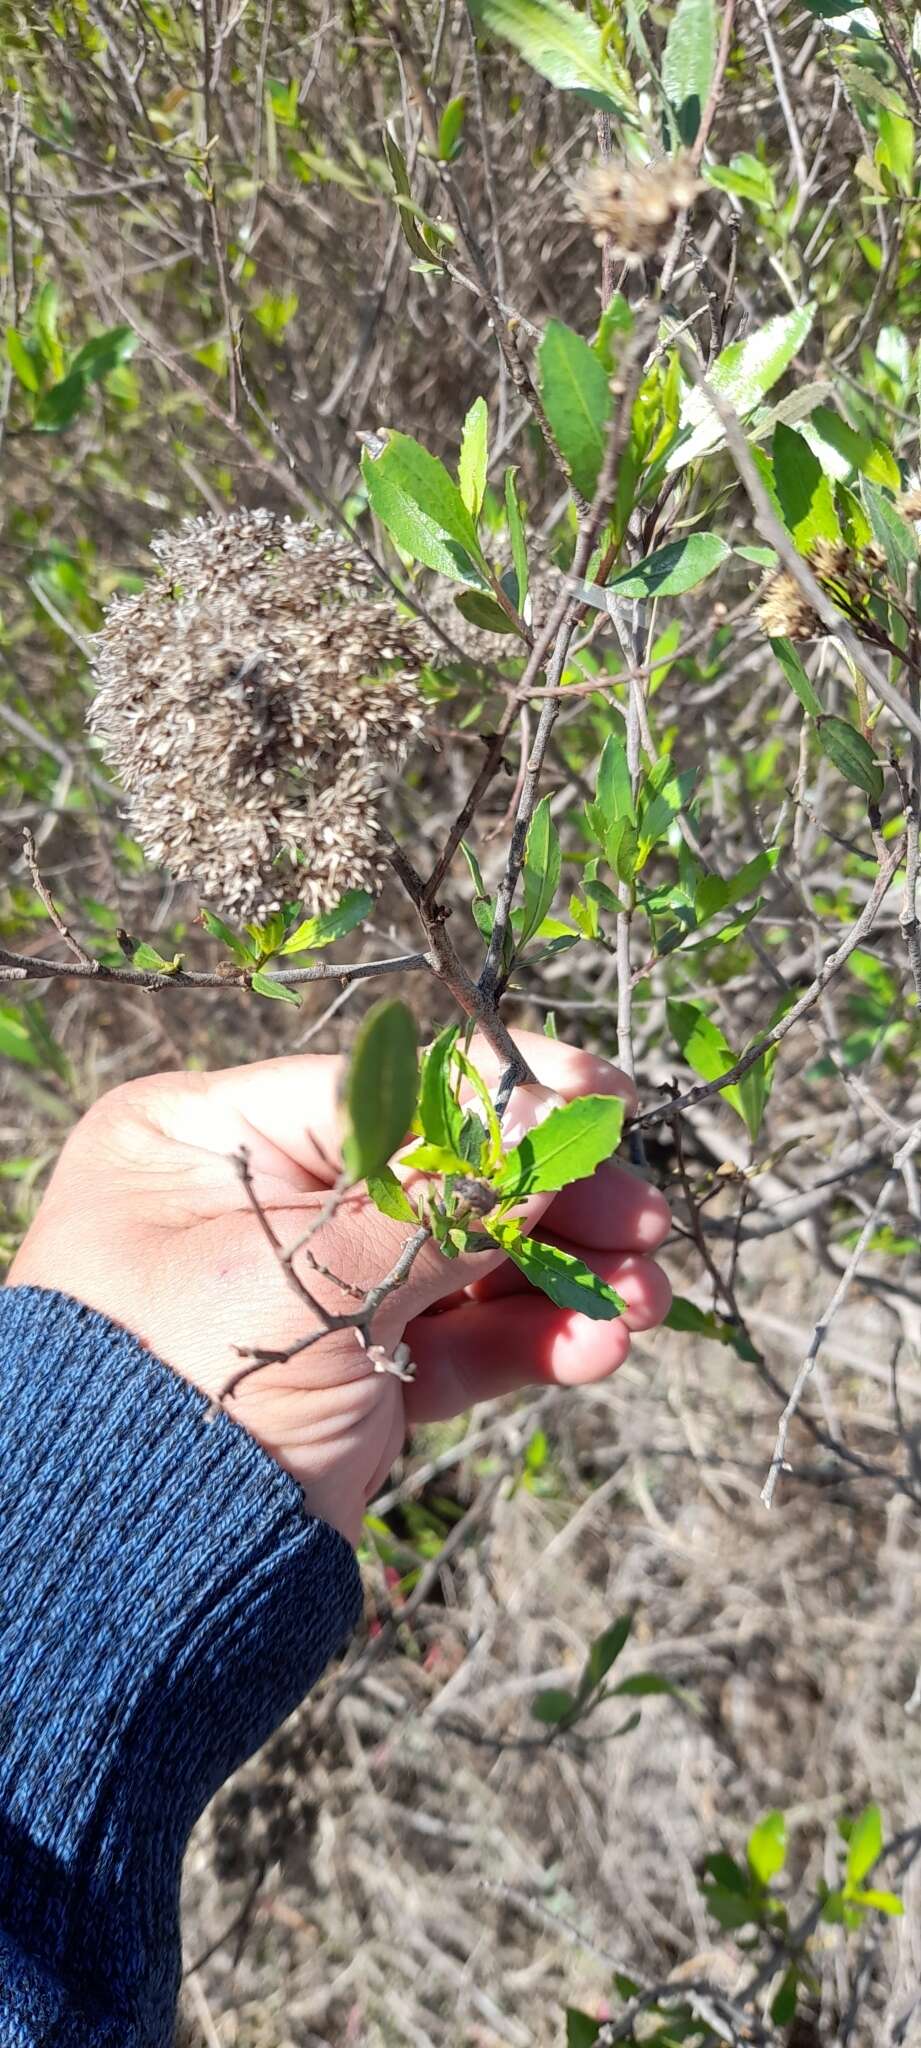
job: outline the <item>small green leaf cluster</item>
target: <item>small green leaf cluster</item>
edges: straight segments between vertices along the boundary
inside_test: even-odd
[[[527,1235],[520,1205],[533,1195],[552,1193],[591,1175],[615,1150],[621,1134],[624,1106],[619,1096],[584,1096],[550,1111],[546,1119],[507,1150],[490,1092],[465,1049],[457,1026],[444,1029],[419,1060],[413,1016],[402,1002],[385,999],[372,1007],[357,1034],[343,1092],[348,1129],[342,1152],[349,1181],[365,1181],[374,1204],[392,1219],[429,1230],[446,1258],[498,1248],[556,1305],[602,1321],[617,1318],[625,1309],[621,1297],[575,1256]],[[407,1133],[416,1140],[406,1149]]]
[[[358,927],[373,908],[373,897],[364,889],[348,890],[334,909],[303,919],[299,904],[287,904],[260,923],[246,923],[243,934],[233,930],[224,920],[206,908],[200,912],[201,922],[210,936],[222,942],[232,962],[241,969],[254,993],[295,1005],[300,1001],[296,992],[265,972],[270,963],[321,950]],[[134,955],[135,965],[148,964]]]
[[[838,1830],[848,1849],[842,1884],[833,1888],[820,1881],[813,1907],[794,1923],[787,1902],[775,1887],[785,1877],[789,1844],[787,1819],[779,1809],[767,1812],[749,1833],[744,1864],[721,1850],[706,1858],[701,1884],[702,1896],[722,1931],[735,1937],[736,1946],[751,1959],[756,1986],[762,1986],[768,2016],[774,2028],[789,2028],[801,2007],[818,1999],[819,1987],[809,1956],[816,1920],[855,1931],[872,1911],[895,1917],[903,1912],[902,1902],[894,1892],[865,1887],[865,1880],[883,1853],[882,1817],[878,1805],[870,1803],[856,1819],[839,1818]],[[614,1973],[614,1993],[639,2023],[637,2031],[618,2031],[617,2038],[634,2047],[653,2042],[669,2048],[688,2042],[710,2048],[726,2038],[719,2015],[710,2016],[707,1999],[685,2000],[680,1987],[648,1993],[624,1972]],[[566,2013],[567,2048],[589,2048],[603,2036],[604,2021],[572,2007]],[[744,1987],[735,2000],[736,2009],[747,2004]]]
[[[39,294],[26,331],[10,325],[6,331],[6,359],[29,403],[29,426],[38,433],[59,433],[68,428],[85,408],[92,386],[102,384],[131,359],[139,344],[139,337],[129,326],[116,326],[88,340],[68,361],[58,333],[58,299],[53,287],[46,286]]]
[[[681,1690],[659,1674],[650,1671],[634,1673],[614,1684],[607,1684],[608,1675],[627,1644],[633,1627],[634,1616],[627,1612],[598,1635],[591,1645],[575,1688],[554,1687],[538,1691],[532,1702],[531,1712],[554,1736],[568,1733],[580,1725],[606,1701],[614,1698],[629,1699],[668,1695],[676,1699],[683,1698]],[[615,1737],[626,1735],[639,1723],[640,1713],[637,1709],[613,1733]]]

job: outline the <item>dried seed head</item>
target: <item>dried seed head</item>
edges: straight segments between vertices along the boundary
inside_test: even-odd
[[[914,487],[900,497],[897,501],[897,508],[903,517],[912,522],[921,522],[921,487]]]
[[[194,879],[201,896],[240,917],[264,915],[285,901],[300,901],[311,913],[333,905],[346,887],[373,885],[380,871],[381,806],[390,780],[426,717],[416,684],[429,650],[417,623],[401,619],[348,546],[330,532],[313,535],[289,519],[259,510],[188,521],[177,534],[161,534],[152,544],[161,572],[141,593],[114,601],[96,642],[95,668],[100,687],[89,720],[129,798],[131,825],[149,856],[181,879]]]
[[[866,545],[862,550],[861,559],[863,565],[870,575],[876,575],[887,568],[887,557],[884,549],[878,543],[874,542]],[[919,494],[919,505],[921,505],[921,494]]]
[[[622,166],[608,160],[597,163],[582,177],[572,194],[576,211],[592,231],[596,242],[610,245],[616,257],[625,262],[641,262],[665,253],[680,213],[692,204],[702,186],[687,156],[681,155],[642,167]]]
[[[765,634],[772,638],[789,638],[795,640],[806,640],[823,636],[827,630],[789,572],[783,571],[770,579],[757,610],[757,616]]]

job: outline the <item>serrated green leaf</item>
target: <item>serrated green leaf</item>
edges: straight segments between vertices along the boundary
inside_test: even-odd
[[[302,921],[285,939],[278,950],[284,956],[299,952],[323,948],[355,929],[373,909],[374,897],[367,890],[349,890],[333,909]]]
[[[708,381],[742,419],[748,418],[764,395],[783,374],[810,332],[816,310],[812,304],[772,318],[766,325],[724,349],[710,371]],[[724,437],[722,427],[706,396],[694,385],[682,397],[680,425],[691,432],[669,455],[664,468],[671,473],[721,445]]]
[[[524,903],[521,925],[516,938],[519,948],[524,947],[541,926],[554,901],[561,873],[561,851],[559,837],[550,814],[549,798],[543,798],[536,807],[527,832],[523,870]]]
[[[479,396],[473,403],[466,416],[462,432],[458,470],[459,489],[465,508],[475,521],[479,515],[486,490],[488,450],[488,411],[485,399]]]
[[[577,491],[588,500],[592,498],[604,453],[607,426],[612,404],[607,370],[584,338],[554,319],[547,326],[538,353],[542,401],[553,432]]]
[[[388,430],[385,448],[376,457],[364,448],[360,463],[371,507],[398,545],[418,561],[452,580],[486,588],[481,555],[472,516],[443,464],[409,436]]]
[[[716,52],[717,32],[714,0],[680,0],[671,20],[662,61],[662,83],[676,120],[681,141],[689,148],[696,138],[712,78]]]
[[[366,1175],[368,1194],[378,1209],[393,1220],[416,1225],[419,1219],[392,1168],[385,1166],[379,1172]]]
[[[750,1867],[758,1881],[766,1885],[784,1869],[787,1852],[787,1836],[785,1816],[778,1810],[771,1810],[753,1829],[748,1840],[746,1853]]]
[[[373,1006],[361,1023],[353,1048],[344,1086],[344,1103],[348,1127],[342,1150],[345,1169],[352,1182],[380,1173],[404,1140],[411,1126],[416,1105],[418,1076],[415,1021],[405,1004],[395,999],[384,999]]]
[[[623,83],[604,52],[601,34],[589,16],[583,15],[563,0],[472,0],[472,13],[477,24],[495,36],[511,42],[532,68],[559,88],[588,92],[594,102],[613,110],[624,106]]]
[[[846,1877],[848,1889],[859,1886],[879,1859],[883,1846],[883,1833],[881,1810],[875,1802],[871,1802],[864,1808],[851,1827],[847,1848]]]
[[[528,556],[516,486],[517,468],[511,467],[505,471],[504,490],[509,537],[516,583],[515,603],[519,614],[523,613],[529,587]]]
[[[874,804],[878,804],[883,794],[884,782],[883,770],[867,740],[846,720],[823,713],[816,721],[816,732],[821,750],[847,782],[861,789]]]
[[[586,1096],[551,1110],[543,1122],[527,1132],[503,1162],[494,1184],[503,1198],[517,1200],[533,1193],[559,1190],[577,1180],[589,1178],[602,1162],[612,1157],[619,1143],[624,1119],[624,1103],[618,1096]]]
[[[490,1222],[487,1232],[533,1285],[548,1296],[557,1306],[585,1315],[593,1320],[612,1320],[624,1313],[626,1305],[616,1291],[608,1286],[580,1260],[554,1246],[522,1235],[518,1223]]]
[[[825,474],[821,464],[803,436],[787,425],[780,423],[775,427],[772,445],[774,484],[784,523],[800,552],[805,554],[818,538],[839,539],[840,532],[829,479]]]

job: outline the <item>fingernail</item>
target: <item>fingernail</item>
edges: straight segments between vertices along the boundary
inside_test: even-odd
[[[501,1127],[505,1146],[510,1149],[520,1142],[527,1132],[545,1121],[552,1111],[564,1105],[564,1097],[538,1083],[522,1083],[513,1092],[501,1120]]]

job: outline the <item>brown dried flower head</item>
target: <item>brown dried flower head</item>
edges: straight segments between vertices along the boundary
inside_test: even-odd
[[[161,572],[141,593],[114,601],[96,643],[95,668],[100,687],[89,720],[130,800],[130,823],[150,859],[196,884],[200,895],[239,917],[263,916],[285,901],[300,901],[311,914],[334,904],[348,887],[374,885],[381,869],[381,802],[426,714],[416,685],[429,651],[417,623],[401,619],[347,544],[329,532],[313,535],[290,519],[258,510],[188,520],[177,534],[160,534],[152,545]]]
[[[573,194],[576,211],[591,229],[597,243],[610,245],[619,260],[639,263],[665,253],[680,213],[690,206],[702,187],[687,156],[681,155],[642,167],[619,165],[609,160],[596,163],[581,179]]]
[[[897,508],[904,518],[914,523],[921,521],[921,487],[914,487],[902,495],[897,501]]]
[[[806,556],[809,566],[828,596],[860,630],[868,631],[871,623],[869,615],[859,616],[871,593],[871,580],[885,567],[885,555],[872,542],[858,553],[844,541],[821,538],[813,543]],[[757,610],[757,615],[764,631],[770,636],[805,640],[823,636],[830,630],[819,618],[792,574],[784,570],[770,579]]]

